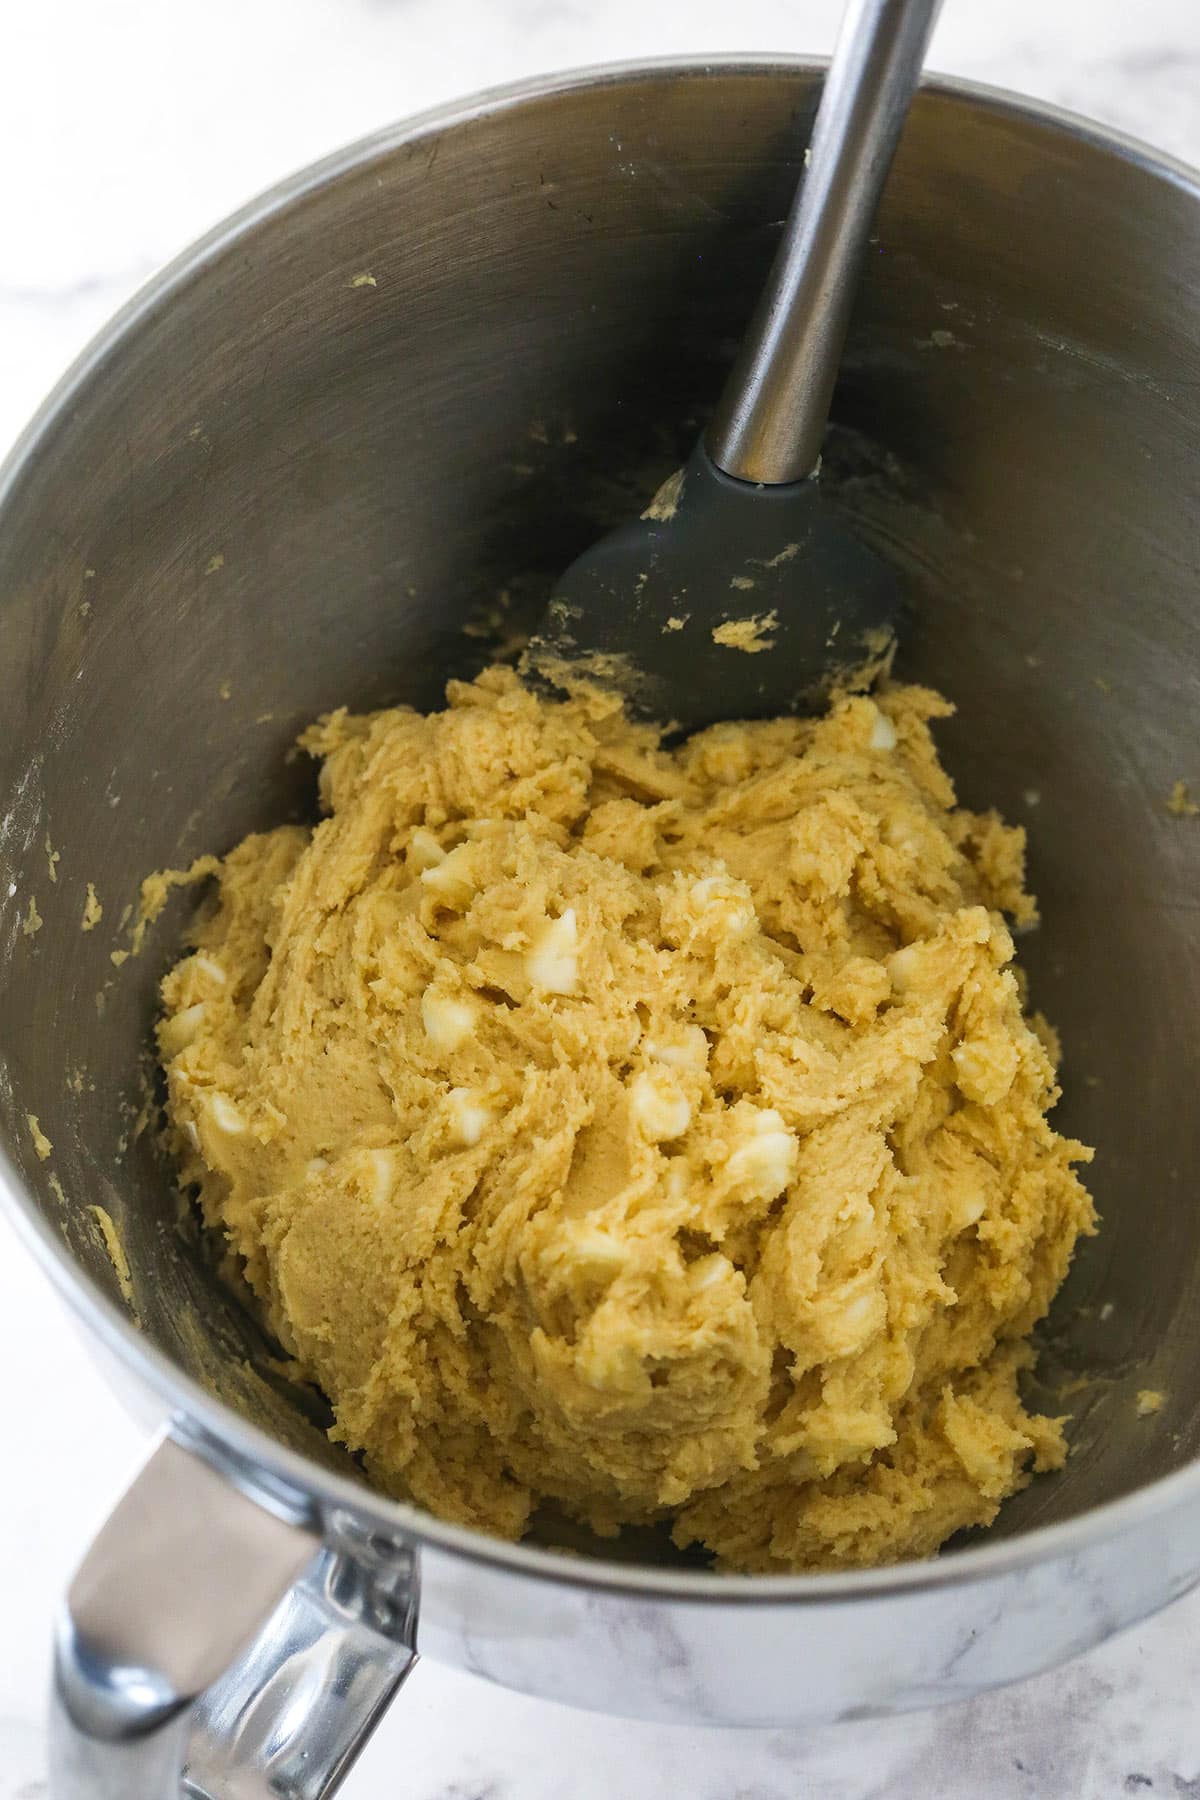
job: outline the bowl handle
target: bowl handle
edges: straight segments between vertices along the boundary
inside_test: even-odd
[[[253,1499],[200,1452],[165,1434],[99,1533],[68,1590],[56,1636],[50,1727],[51,1800],[262,1800],[324,1800],[333,1793],[416,1659],[417,1564],[414,1551],[338,1520],[336,1545],[321,1542],[311,1519],[282,1501]]]

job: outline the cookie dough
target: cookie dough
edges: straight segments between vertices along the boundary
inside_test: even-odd
[[[1050,1029],[1026,1018],[1008,925],[1031,925],[1021,830],[958,807],[929,730],[950,705],[916,685],[840,700],[824,718],[715,726],[674,749],[595,692],[550,704],[499,668],[450,689],[444,713],[332,714],[301,740],[321,760],[322,823],[251,836],[224,858],[190,954],[165,978],[159,1044],[167,1074],[170,1142],[210,1224],[226,1233],[278,1339],[330,1396],[340,1437],[379,1486],[453,1520],[516,1538],[544,1503],[601,1531],[665,1519],[681,1546],[699,1541],[728,1569],[774,1571],[865,1565],[927,1555],[960,1527],[989,1523],[1004,1497],[1065,1456],[1061,1422],[1026,1411],[1017,1382],[1033,1360],[1027,1334],[1049,1305],[1094,1210],[1071,1165],[1091,1155],[1045,1120],[1057,1094]]]

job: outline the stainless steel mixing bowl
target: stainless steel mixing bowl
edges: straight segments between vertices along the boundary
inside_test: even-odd
[[[1200,1040],[1200,821],[1167,810],[1175,780],[1200,781],[1200,187],[1191,173],[1078,121],[978,90],[932,83],[917,102],[891,182],[846,359],[825,466],[864,526],[911,570],[918,609],[903,664],[962,703],[941,740],[964,797],[1027,821],[1045,926],[1022,945],[1035,994],[1068,1045],[1061,1124],[1100,1146],[1093,1177],[1104,1229],[1084,1250],[1049,1323],[1039,1398],[1074,1414],[1070,1463],[1009,1503],[994,1531],[923,1566],[793,1579],[724,1578],[660,1555],[654,1539],[570,1549],[494,1543],[373,1495],[324,1436],[320,1405],[290,1384],[198,1236],[143,1125],[154,992],[190,901],[177,901],[134,960],[113,966],[141,875],[312,807],[312,770],[285,755],[299,726],[335,703],[436,702],[447,674],[479,664],[491,613],[509,623],[537,607],[553,574],[674,466],[712,396],[771,253],[813,113],[818,71],[794,62],[654,66],[540,81],[393,129],[286,183],[185,256],[135,300],[68,376],[7,464],[0,499],[0,1115],[8,1208],[102,1356],[165,1435],[75,1581],[60,1625],[55,1734],[58,1794],[162,1800],[186,1759],[193,1791],[301,1797],[326,1793],[410,1663],[414,1645],[520,1689],[619,1713],[752,1724],[859,1716],[952,1699],[1054,1664],[1182,1592],[1200,1577],[1200,1229],[1195,1072]],[[104,907],[98,927],[80,930],[88,881]],[[1139,1416],[1139,1390],[1165,1394],[1161,1412]],[[119,1273],[94,1206],[111,1216]]]

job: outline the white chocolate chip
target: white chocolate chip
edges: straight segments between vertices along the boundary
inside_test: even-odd
[[[965,1231],[978,1222],[985,1210],[985,1201],[982,1193],[976,1191],[967,1194],[958,1206],[955,1213],[954,1226],[957,1231]]]
[[[422,884],[439,897],[452,905],[465,905],[476,891],[473,845],[465,843],[455,848],[438,863],[421,871],[420,878]]]
[[[386,1204],[392,1193],[395,1182],[396,1164],[395,1153],[388,1149],[376,1149],[368,1152],[368,1162],[370,1169],[370,1193],[374,1204],[381,1207]]]
[[[568,1233],[569,1254],[572,1260],[599,1273],[612,1273],[624,1266],[628,1254],[625,1244],[607,1232],[583,1222],[571,1224]]]
[[[706,923],[719,925],[726,935],[743,935],[755,925],[756,918],[752,897],[747,884],[727,876],[702,877],[691,885],[690,896],[694,915]]]
[[[873,750],[882,751],[890,751],[895,748],[898,740],[895,728],[890,718],[876,707],[868,746]]]
[[[237,1106],[224,1093],[216,1092],[211,1095],[208,1104],[209,1116],[214,1129],[227,1136],[236,1136],[244,1133],[247,1129],[246,1120]]]
[[[548,922],[525,959],[527,972],[532,986],[547,992],[568,995],[575,992],[578,979],[578,934],[575,910],[568,907],[560,917]]]
[[[408,866],[418,873],[436,867],[445,861],[446,853],[431,832],[422,826],[413,831],[406,848],[405,855]]]
[[[320,1156],[309,1159],[306,1165],[306,1174],[311,1176],[322,1172],[327,1169],[329,1165],[327,1159]]]
[[[447,1097],[448,1114],[452,1136],[461,1146],[470,1147],[476,1145],[493,1119],[492,1109],[481,1100],[476,1091],[468,1087],[452,1088]]]
[[[875,1285],[847,1297],[837,1314],[836,1329],[831,1346],[836,1355],[848,1355],[860,1349],[885,1326],[887,1318],[886,1302],[882,1291]]]
[[[798,1163],[798,1142],[775,1109],[760,1109],[745,1139],[733,1151],[726,1166],[728,1175],[738,1183],[747,1185],[756,1199],[770,1200],[782,1193],[795,1176]]]
[[[709,1048],[706,1035],[701,1027],[694,1025],[684,1025],[668,1040],[645,1040],[643,1047],[646,1055],[650,1058],[676,1068],[700,1071],[706,1068]]]
[[[469,1037],[476,1023],[476,1010],[469,1001],[456,999],[431,987],[425,990],[420,1003],[421,1016],[425,1032],[433,1047],[440,1051],[453,1052]]]
[[[195,1040],[204,1019],[206,1008],[204,1002],[197,1002],[162,1022],[159,1031],[159,1044],[164,1057],[170,1059],[181,1053]]]
[[[686,1199],[692,1184],[687,1170],[682,1164],[681,1159],[673,1159],[666,1172],[666,1192],[669,1200],[677,1205]]]
[[[1016,1046],[1009,1040],[998,1038],[964,1039],[950,1052],[956,1073],[956,1085],[967,1099],[986,1106],[998,1105],[1009,1092],[1021,1058]]]
[[[909,945],[895,952],[888,960],[886,966],[894,989],[901,994],[909,989],[919,972],[921,958],[917,945]]]
[[[688,1286],[697,1293],[706,1291],[718,1283],[726,1281],[734,1272],[734,1267],[727,1257],[717,1251],[699,1258],[688,1266],[687,1273]]]
[[[195,1124],[192,1120],[186,1120],[183,1125],[184,1132],[193,1148],[198,1150],[200,1146],[200,1140],[199,1133]]]
[[[691,1121],[691,1105],[670,1075],[654,1071],[641,1071],[630,1082],[631,1109],[633,1117],[643,1136],[653,1142],[676,1139],[686,1131]]]
[[[225,986],[227,982],[227,975],[225,969],[217,960],[203,953],[197,953],[192,960],[192,967],[195,971],[214,983],[218,986]]]

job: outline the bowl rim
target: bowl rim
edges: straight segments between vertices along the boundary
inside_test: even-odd
[[[434,1549],[502,1574],[644,1600],[742,1606],[863,1601],[993,1579],[1058,1558],[1077,1556],[1200,1497],[1200,1459],[1066,1521],[1037,1526],[1010,1538],[971,1544],[949,1556],[873,1569],[782,1575],[722,1574],[608,1562],[504,1540],[441,1520],[413,1504],[393,1500],[292,1450],[208,1392],[140,1332],[124,1309],[70,1256],[29,1192],[7,1144],[0,1137],[0,1208],[52,1285],[109,1354],[167,1407],[168,1428],[267,1506],[319,1507],[322,1523],[340,1511],[405,1544]],[[275,183],[202,235],[154,274],[106,323],[60,377],[0,464],[0,521],[20,482],[84,388],[142,324],[250,232],[339,178],[430,136],[488,117],[586,91],[678,78],[813,76],[827,68],[827,58],[747,53],[638,59],[543,74],[480,91],[422,111],[361,137]],[[933,75],[922,80],[922,91],[1085,144],[1170,184],[1200,203],[1200,170],[1140,140],[1068,110],[989,84]]]

